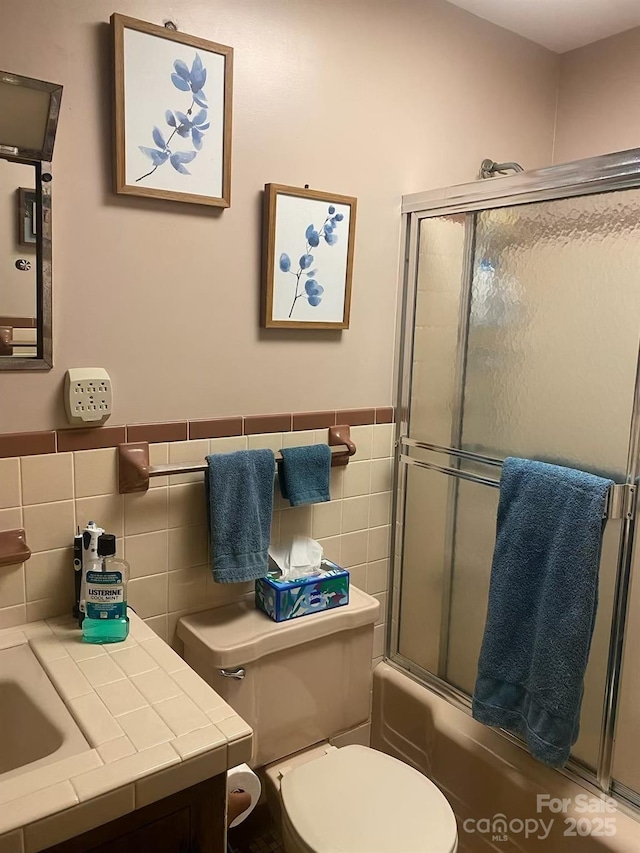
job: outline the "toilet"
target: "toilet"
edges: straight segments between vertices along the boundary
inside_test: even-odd
[[[424,775],[391,756],[357,743],[369,718],[373,632],[379,606],[376,599],[351,586],[349,605],[282,623],[274,623],[247,600],[180,618],[176,632],[184,644],[184,659],[254,729],[252,767],[263,768],[269,802],[281,827],[286,853],[456,853],[457,832],[454,814],[442,792]],[[348,744],[338,748],[329,742],[335,740]]]

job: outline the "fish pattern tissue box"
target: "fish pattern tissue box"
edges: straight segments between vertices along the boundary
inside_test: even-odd
[[[316,575],[282,581],[278,581],[275,576],[270,575],[255,581],[255,598],[256,606],[276,622],[280,622],[319,612],[348,604],[349,600],[349,572],[330,561],[322,560],[322,573]]]

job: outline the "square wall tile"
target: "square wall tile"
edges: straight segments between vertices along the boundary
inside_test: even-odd
[[[26,597],[29,602],[47,598],[62,598],[73,601],[74,589],[73,551],[71,547],[34,553],[25,566],[26,590]]]
[[[389,587],[389,573],[390,561],[387,559],[368,563],[367,570],[367,581],[366,590],[369,594],[374,595],[387,591]]]
[[[391,492],[381,492],[370,495],[369,527],[375,527],[387,525],[391,522]]]
[[[160,442],[162,443],[157,443],[149,444],[149,463],[151,467],[168,464],[169,460],[169,444]],[[168,476],[150,477],[149,484],[150,488],[168,487],[169,480]]]
[[[247,436],[230,436],[210,439],[209,444],[209,454],[222,454],[246,450],[247,446]]]
[[[11,508],[0,510],[0,530],[9,530],[23,527],[23,510],[20,506],[19,507]],[[32,548],[31,543],[27,541],[28,546]]]
[[[163,614],[157,616],[151,617],[144,620],[145,624],[153,630],[156,635],[165,642],[169,643],[168,628],[168,614]]]
[[[82,530],[89,521],[93,521],[107,532],[113,534],[119,538],[123,536],[124,526],[123,522],[124,504],[124,496],[118,494],[83,498],[76,500],[76,513],[77,523]]]
[[[394,456],[394,448],[393,446],[395,434],[395,424],[378,424],[373,427],[373,449],[372,454],[374,458],[385,458]]]
[[[391,491],[393,483],[393,459],[374,459],[371,463],[371,493],[384,492]]]
[[[311,506],[301,506],[282,510],[280,513],[280,542],[284,542],[290,540],[296,535],[307,536],[311,536],[312,524],[312,510]]]
[[[96,450],[78,451],[74,453],[74,464],[75,494],[76,498],[89,497],[100,495],[118,494],[116,448],[109,448]]]
[[[20,460],[17,458],[8,458],[6,459],[0,459],[0,509],[12,507],[17,507],[21,505],[20,480]]]
[[[264,434],[249,435],[247,441],[248,449],[270,449],[274,451],[274,453],[280,450],[283,445],[283,437],[282,433],[262,433]]]
[[[344,475],[343,494],[344,498],[369,494],[370,488],[371,463],[368,461],[362,461],[358,462],[351,462],[346,466]]]
[[[334,536],[321,539],[318,540],[320,545],[323,547],[323,557],[341,566],[341,546],[343,537],[339,536]]]
[[[16,564],[2,567],[0,570],[0,607],[6,608],[25,603],[25,575],[24,564]]]
[[[312,510],[312,535],[315,540],[341,534],[341,526],[342,502],[333,500],[328,502],[313,505]]]
[[[368,561],[370,562],[388,559],[390,556],[390,524],[382,527],[371,528],[369,531],[368,556]]]
[[[350,533],[368,528],[369,512],[369,495],[359,497],[345,498],[342,502],[342,533]]]
[[[208,528],[204,525],[171,528],[168,532],[168,561],[169,569],[173,570],[203,565],[208,562]]]
[[[363,591],[366,591],[367,577],[367,568],[366,564],[349,567],[350,579],[350,584]]]
[[[26,604],[26,613],[28,622],[40,621],[60,616],[71,614],[74,602],[74,597],[56,592],[50,597],[34,601],[28,601]]]
[[[74,495],[73,476],[73,453],[57,453],[24,457],[21,461],[22,491],[23,505],[41,504],[73,499]]]
[[[200,439],[173,443],[169,444],[169,464],[175,464],[192,463],[201,464],[205,462],[205,458],[209,453],[209,439]],[[178,475],[170,475],[169,481],[171,485],[193,482],[201,482],[203,478],[203,472],[195,472],[193,473]]]
[[[341,565],[346,568],[366,563],[367,559],[367,543],[368,535],[366,530],[342,535],[341,540]]]
[[[371,459],[372,454],[373,428],[370,424],[363,426],[357,426],[351,427],[350,432],[351,438],[356,446],[356,454],[350,459],[353,461],[359,461]]]
[[[127,592],[127,601],[141,618],[144,619],[166,613],[168,606],[168,573],[161,573],[148,576],[135,578],[129,581]]]
[[[349,466],[339,466],[335,467],[332,467],[330,477],[330,492],[332,501],[342,499],[344,491],[344,481],[345,473],[348,467]]]
[[[26,608],[25,604],[14,605],[5,607],[1,606],[2,602],[0,600],[0,629],[10,628],[24,624],[27,620]]]
[[[309,446],[315,444],[315,430],[302,430],[283,434],[282,439],[282,447],[288,447]]]
[[[124,530],[126,536],[149,532],[164,530],[168,527],[168,488],[159,487],[150,489],[145,493],[128,494],[124,496]]]
[[[200,476],[200,482],[181,485],[172,485],[169,489],[169,528],[206,524],[206,501],[204,481]]]
[[[130,579],[162,573],[168,571],[168,560],[169,538],[168,531],[162,530],[149,533],[127,536],[125,540],[125,558],[130,566]]]
[[[207,569],[203,567],[195,567],[168,572],[168,609],[169,613],[194,607],[206,600],[207,592]]]
[[[75,509],[73,500],[64,502],[46,503],[24,507],[23,514],[28,546],[34,552],[57,549],[69,546],[75,533]]]

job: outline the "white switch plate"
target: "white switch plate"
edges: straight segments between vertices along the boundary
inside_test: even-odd
[[[88,423],[99,425],[105,422],[112,413],[112,384],[108,373],[102,368],[73,368],[66,371],[64,387],[65,406],[68,422],[76,427]]]

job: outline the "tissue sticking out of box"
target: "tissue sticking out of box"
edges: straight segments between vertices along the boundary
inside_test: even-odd
[[[323,549],[320,543],[309,537],[296,535],[290,542],[269,547],[269,555],[271,559],[270,572],[275,564],[280,572],[278,580],[291,580],[316,575],[321,572],[321,564],[323,556]]]

